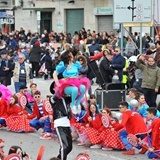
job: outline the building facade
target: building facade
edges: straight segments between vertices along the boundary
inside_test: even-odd
[[[75,0],[74,3],[69,3],[68,4],[69,0],[24,0],[23,5],[22,7],[16,9],[14,13],[15,13],[15,29],[20,29],[18,28],[22,27],[26,30],[29,29],[33,32],[39,31],[41,34],[45,28],[49,31],[54,30],[52,31],[59,32],[65,32],[73,34],[75,31],[79,31],[83,26],[87,29],[95,30],[97,32],[101,31],[105,31],[109,32],[119,28],[119,25],[113,25],[113,0]]]

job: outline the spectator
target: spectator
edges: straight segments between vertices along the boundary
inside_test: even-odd
[[[16,93],[19,92],[20,87],[21,85],[25,85],[26,87],[26,84],[30,82],[31,84],[33,81],[33,75],[29,64],[25,62],[25,58],[24,54],[19,54],[18,62],[15,62],[15,66],[13,72],[13,79]]]
[[[89,46],[88,49],[89,47],[90,56],[93,56],[94,55],[94,51],[101,51],[100,45],[96,43],[96,40],[94,38],[92,41],[92,45]]]
[[[6,50],[2,50],[0,53],[0,83],[6,85],[4,86],[11,85],[12,70],[14,69],[14,64],[10,61],[12,60],[8,60],[7,57],[7,52]]]
[[[35,72],[35,77],[38,78],[39,78],[38,73],[40,66],[41,51],[42,53],[43,51],[40,47],[40,42],[38,41],[36,42],[34,43],[36,44],[34,44],[32,49],[31,50],[29,54],[29,60],[32,65],[32,73],[34,76],[34,70]]]
[[[142,89],[143,93],[144,93],[147,104],[151,107],[156,107],[156,103],[157,93],[160,86],[160,71],[158,67],[156,66],[155,61],[153,57],[149,57],[147,60],[147,65],[146,65],[142,62],[145,60],[145,56],[143,55],[141,55],[138,59],[136,63],[137,67],[142,70],[142,76],[143,74],[142,83],[142,87],[141,85]]]
[[[115,54],[111,63],[111,65],[110,65],[113,69],[118,71],[119,81],[122,82],[123,69],[125,66],[125,58],[121,55],[121,51],[119,47],[116,47],[115,50]]]
[[[10,35],[9,38],[10,39],[9,42],[9,47],[12,48],[13,52],[18,46],[18,45],[16,41],[13,37],[13,35]]]
[[[134,43],[129,36],[128,38],[127,36],[127,42],[126,46],[125,51],[126,56],[129,57],[133,55],[134,55],[135,48],[135,44]]]

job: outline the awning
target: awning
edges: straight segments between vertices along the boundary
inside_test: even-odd
[[[28,10],[41,11],[54,11],[56,9],[54,8],[24,8],[21,10]]]

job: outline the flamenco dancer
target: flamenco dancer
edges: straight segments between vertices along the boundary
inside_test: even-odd
[[[71,105],[72,111],[75,115],[76,114],[81,112],[80,100],[81,101],[86,91],[88,90],[90,83],[88,79],[89,78],[83,78],[79,79],[78,76],[79,72],[82,68],[82,67],[79,61],[75,61],[72,50],[68,50],[61,55],[61,61],[56,67],[56,69],[53,75],[55,82],[55,92],[59,99],[60,98],[65,94],[67,95],[71,95]],[[58,76],[61,72],[63,76],[63,79],[59,79],[58,81]]]

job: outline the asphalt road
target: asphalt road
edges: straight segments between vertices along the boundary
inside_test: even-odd
[[[36,160],[36,159],[40,146],[43,145],[45,146],[44,157],[43,155],[43,160],[48,160],[52,157],[57,156],[59,151],[59,144],[57,140],[56,141],[52,139],[50,140],[43,140],[39,139],[41,130],[37,132],[29,133],[14,133],[6,130],[6,128],[2,128],[0,131],[0,138],[4,139],[5,141],[5,156],[6,154],[7,156],[9,148],[13,145],[17,145],[22,147],[21,148],[25,151],[31,155],[32,160]],[[77,146],[78,141],[74,142],[73,143],[73,148],[72,152],[68,155],[68,160],[74,160],[76,156],[80,153],[84,153],[86,150],[89,155],[91,159],[92,160],[144,160],[148,159],[146,155],[141,155],[137,154],[132,156],[126,156],[122,155],[121,151],[104,151],[101,149],[92,149],[81,146]],[[41,91],[43,99],[44,98],[45,98],[47,94],[50,94],[49,89],[49,87],[52,81],[50,80],[45,81],[41,78],[37,79],[34,79],[34,82],[37,83],[38,87]],[[12,85],[8,87],[13,91],[14,94],[14,86]],[[94,84],[92,87],[93,90],[98,87]]]

